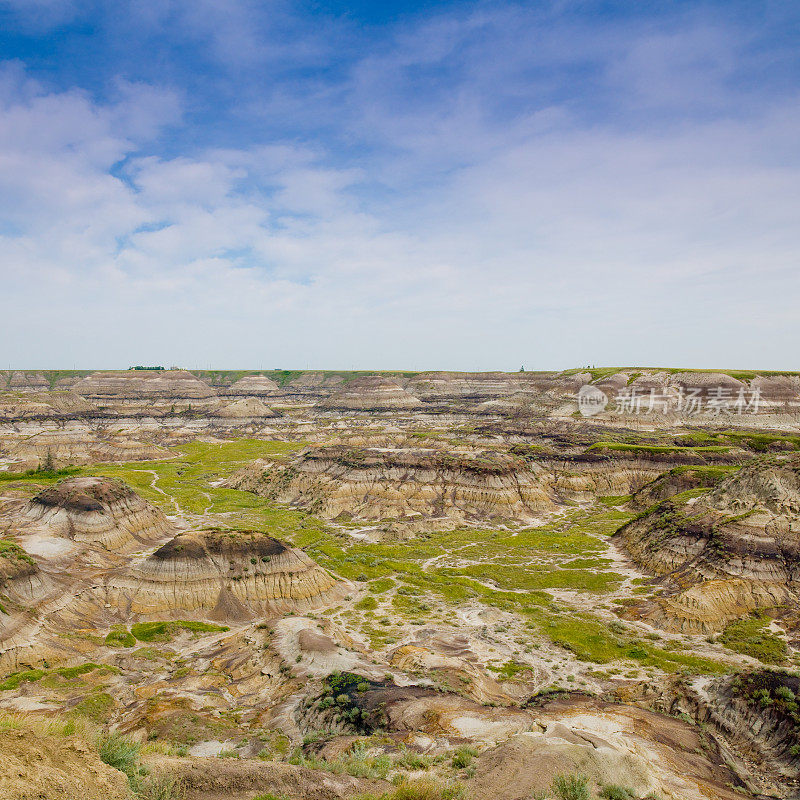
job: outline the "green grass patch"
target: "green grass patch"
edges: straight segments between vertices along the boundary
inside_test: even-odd
[[[103,722],[107,721],[110,711],[115,707],[115,703],[112,697],[107,693],[101,691],[97,691],[85,696],[74,709],[75,712],[96,722]]]
[[[178,632],[185,630],[197,634],[228,631],[229,627],[213,624],[195,621],[179,620],[177,621],[161,621],[138,623],[131,626],[131,633],[138,641],[147,642],[156,642],[165,643],[171,641]]]
[[[0,691],[16,690],[24,682],[35,682],[46,676],[48,671],[40,669],[31,669],[17,672],[7,676],[0,684]]]
[[[99,670],[118,673],[119,669],[113,666],[88,662],[83,664],[70,667],[63,667],[50,670],[46,669],[32,669],[20,671],[6,676],[0,683],[0,691],[16,690],[22,683],[39,681],[46,677],[55,676],[70,680],[80,677],[94,671]]]
[[[49,483],[80,474],[81,469],[77,467],[66,467],[61,469],[37,469],[20,472],[0,471],[0,482],[29,481],[33,481]]]
[[[678,446],[634,444],[619,442],[598,442],[589,446],[586,452],[607,450],[614,451],[639,452],[657,454],[671,454],[689,451],[690,452],[713,453],[724,453],[729,452],[730,447],[717,445],[713,446],[688,446],[684,447]]]
[[[610,507],[622,505],[630,501],[632,495],[624,495],[620,496],[602,496],[597,499],[602,504]]]
[[[368,585],[369,591],[375,594],[382,594],[396,586],[396,582],[390,578],[382,578],[371,581]]]
[[[31,565],[35,564],[35,560],[21,547],[15,542],[8,540],[0,540],[0,558],[16,561],[22,561]]]
[[[117,647],[130,648],[136,645],[136,638],[123,626],[114,626],[104,639],[105,646],[110,647]]]
[[[767,629],[769,620],[759,614],[754,614],[729,624],[720,636],[720,642],[733,651],[758,659],[766,664],[780,664],[785,662],[787,655],[787,646],[784,640]]]

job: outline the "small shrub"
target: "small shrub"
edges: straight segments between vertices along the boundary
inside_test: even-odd
[[[136,780],[135,792],[136,800],[183,800],[185,793],[181,781],[174,777],[167,775],[159,775]]]
[[[434,761],[434,758],[417,752],[406,747],[403,747],[400,756],[396,760],[396,766],[409,770],[428,770]]]
[[[590,800],[591,797],[588,785],[588,779],[584,776],[580,774],[562,774],[557,776],[553,779],[552,786],[552,790],[560,800]]]
[[[611,784],[607,784],[602,786],[599,792],[600,797],[605,798],[605,800],[636,800],[636,795],[633,790],[619,785]]]
[[[477,755],[477,751],[473,748],[466,746],[464,746],[457,749],[452,757],[452,764],[455,769],[463,769],[470,766],[474,757]]]
[[[386,800],[461,800],[465,795],[464,787],[455,783],[444,784],[428,779],[423,779],[416,781],[403,782],[391,793],[387,796]]]
[[[135,781],[141,774],[140,759],[141,744],[114,733],[100,736],[97,743],[98,753],[102,761],[108,765],[126,774],[131,781]]]

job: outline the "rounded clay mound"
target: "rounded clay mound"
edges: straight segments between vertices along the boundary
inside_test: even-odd
[[[266,613],[298,611],[320,606],[342,595],[342,585],[301,550],[293,548],[261,532],[244,530],[213,529],[180,533],[124,576],[117,576],[107,588],[109,602],[128,608],[134,613],[145,615],[177,615],[198,612],[215,619],[242,619]]]
[[[246,376],[235,382],[228,389],[226,394],[247,396],[272,394],[280,389],[279,384],[266,376],[258,375]]]
[[[44,490],[34,497],[31,502],[47,507],[58,507],[67,511],[84,512],[102,511],[105,506],[138,497],[130,487],[120,481],[110,478],[82,477],[65,480]]]
[[[108,477],[80,477],[65,480],[43,490],[30,501],[25,512],[26,518],[43,528],[51,535],[60,536],[88,544],[97,544],[116,551],[153,543],[162,538],[170,528],[167,518],[160,510],[143,499],[127,484]]]
[[[194,559],[223,557],[228,558],[272,557],[286,553],[289,549],[285,544],[261,532],[244,530],[210,529],[179,534],[152,554],[151,559],[162,561],[175,558]]]

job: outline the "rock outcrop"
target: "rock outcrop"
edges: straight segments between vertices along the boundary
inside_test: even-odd
[[[116,607],[125,608],[132,614],[180,617],[195,612],[213,619],[244,619],[269,613],[283,613],[319,607],[343,594],[343,585],[318,565],[304,553],[260,532],[218,529],[183,533],[176,536],[124,575],[115,575],[106,586],[107,601]]]
[[[0,374],[0,381],[5,384],[6,388],[16,391],[40,391],[49,389],[49,383],[42,373],[33,371],[29,372],[17,371],[5,371]]]
[[[29,502],[24,515],[27,522],[34,524],[51,535],[70,539],[80,543],[100,546],[112,551],[123,552],[153,544],[164,538],[171,527],[163,512],[143,499],[124,483],[111,478],[81,477],[64,480],[40,492]]]
[[[274,418],[279,416],[276,412],[268,407],[258,397],[244,397],[224,405],[214,412],[214,416],[226,419]]]
[[[141,371],[132,370],[123,372],[99,372],[91,374],[74,384],[73,391],[84,397],[100,399],[201,399],[210,397],[215,394],[210,386],[187,370]]]
[[[277,382],[263,375],[251,375],[246,376],[235,382],[225,390],[225,394],[239,396],[257,396],[268,395],[276,393],[280,388]]]
[[[0,394],[0,420],[66,419],[93,415],[98,410],[93,403],[74,393],[65,391],[49,392],[40,392],[32,389],[28,391],[7,392]]]
[[[103,763],[96,751],[85,742],[74,737],[41,734],[22,725],[21,729],[8,729],[0,731],[0,747],[3,757],[0,761],[0,797],[15,800],[63,800],[67,798],[80,798],[84,800],[128,800],[131,796],[127,779],[124,773]]]
[[[166,448],[126,437],[118,436],[99,439],[84,429],[71,430],[48,430],[31,436],[15,437],[6,441],[0,440],[0,451],[7,460],[13,464],[16,471],[35,469],[47,464],[60,468],[66,466],[96,463],[139,461],[169,458],[172,454]]]
[[[555,702],[538,715],[537,729],[519,734],[482,753],[477,760],[475,774],[468,782],[469,796],[475,800],[517,800],[551,792],[551,783],[559,775],[583,775],[591,792],[608,785],[632,790],[634,797],[662,797],[671,800],[735,800],[739,795],[734,788],[738,783],[734,774],[724,766],[718,750],[684,722],[628,706],[615,706],[577,699],[560,704]]]
[[[353,379],[345,384],[342,389],[317,404],[317,408],[326,410],[363,411],[385,411],[414,409],[422,405],[421,401],[412,394],[404,390],[397,381],[377,376],[366,376]]]
[[[331,446],[309,449],[289,463],[259,461],[234,476],[228,484],[233,488],[245,489],[278,501],[306,508],[330,520],[344,514],[369,520],[417,517],[461,520],[493,517],[527,519],[554,505],[535,471],[522,458],[500,453],[451,453],[435,450],[371,449]]]
[[[800,591],[800,456],[787,456],[754,460],[721,481],[706,493],[694,498],[689,492],[664,500],[619,530],[617,536],[637,564],[663,578],[672,591],[647,614],[669,628],[691,631],[717,631],[729,621],[757,608],[770,608],[796,602]]]

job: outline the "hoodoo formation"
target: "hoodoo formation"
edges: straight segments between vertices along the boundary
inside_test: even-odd
[[[800,787],[800,376],[636,368],[476,374],[133,370],[123,374],[23,371],[0,399],[0,728],[6,718],[40,732],[45,718],[149,743],[140,753],[150,789],[178,784],[186,800],[398,798],[391,793],[425,780],[430,800],[562,800],[552,786],[575,787],[588,800],[733,800],[796,797]],[[48,734],[9,742],[18,760],[29,758],[22,745],[34,741],[37,752],[60,752]],[[605,404],[589,409],[581,401],[581,388],[605,395]],[[0,764],[0,787],[13,776]]]

